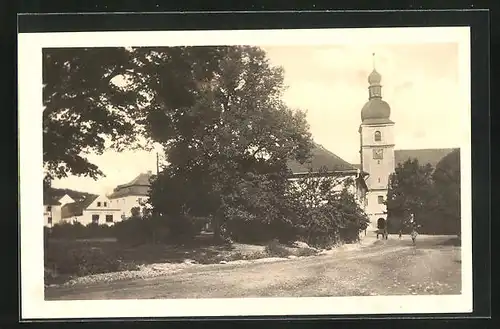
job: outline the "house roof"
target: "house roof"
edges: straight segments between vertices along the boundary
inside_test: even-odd
[[[431,164],[435,168],[438,163],[446,156],[452,152],[460,149],[454,148],[442,148],[440,149],[423,149],[401,150],[395,150],[395,162],[396,166],[405,162],[409,159],[417,159],[420,165]]]
[[[417,159],[420,165],[431,164],[435,168],[438,163],[454,151],[459,152],[460,148],[443,148],[439,149],[419,149],[397,150],[394,151],[395,159],[395,165],[402,164],[409,159]],[[356,168],[361,169],[361,164],[352,164],[352,166]]]
[[[294,160],[288,161],[287,166],[291,170],[293,174],[308,172],[312,170],[314,172],[318,172],[319,170],[324,169],[330,172],[339,171],[343,171],[356,170],[357,168],[352,165],[333,153],[328,150],[321,145],[315,143],[311,151],[311,156],[309,160],[302,164]]]
[[[85,199],[71,203],[65,204],[61,209],[61,216],[63,219],[65,218],[77,216],[81,216],[83,214],[83,210],[84,210],[90,206],[98,197],[98,195],[90,195],[85,198]]]
[[[47,193],[44,193],[43,198],[43,203],[45,206],[52,205],[60,205],[62,204],[58,201],[59,199],[59,197],[56,197]]]
[[[93,194],[87,192],[83,192],[69,189],[59,188],[48,188],[44,193],[44,205],[46,201],[47,202],[52,199],[58,201],[63,197],[67,195],[76,201],[85,199],[87,197],[93,195]]]
[[[117,186],[114,191],[107,197],[111,199],[128,196],[147,196],[149,192],[150,182],[151,176],[152,178],[152,174],[149,170],[149,172],[139,174],[138,176],[128,183]]]

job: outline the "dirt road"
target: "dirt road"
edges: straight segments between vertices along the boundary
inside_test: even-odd
[[[305,297],[383,295],[436,294],[460,294],[461,286],[461,267],[460,248],[446,243],[450,237],[427,237],[421,236],[416,249],[411,246],[411,240],[407,237],[402,240],[392,237],[386,241],[378,241],[374,244],[357,250],[340,251],[334,254],[295,259],[271,263],[233,265],[229,264],[197,266],[171,275],[146,279],[140,279],[66,287],[46,287],[46,300],[117,299],[203,298],[258,297]]]

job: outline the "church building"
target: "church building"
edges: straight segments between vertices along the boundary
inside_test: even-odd
[[[382,76],[374,68],[368,78],[368,99],[361,111],[361,123],[358,130],[360,138],[360,164],[356,166],[363,172],[367,173],[366,182],[368,189],[365,200],[365,210],[370,219],[372,230],[376,229],[380,224],[385,225],[387,220],[387,210],[384,203],[388,194],[388,187],[390,175],[395,171],[396,166],[410,159],[417,159],[420,165],[431,164],[434,168],[447,155],[454,151],[459,152],[459,149],[450,148],[444,149],[429,149],[395,150],[396,142],[394,132],[395,123],[390,119],[391,109],[388,103],[382,99]]]

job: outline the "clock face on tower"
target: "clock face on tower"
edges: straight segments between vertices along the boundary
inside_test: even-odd
[[[376,159],[383,159],[383,148],[377,148],[373,149],[373,158]]]

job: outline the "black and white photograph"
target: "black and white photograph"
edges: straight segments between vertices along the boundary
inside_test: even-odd
[[[21,280],[23,313],[32,318],[214,316],[319,314],[456,313],[472,311],[470,72],[470,39],[468,27],[374,28],[300,30],[31,33],[19,34],[19,117],[21,206]]]

